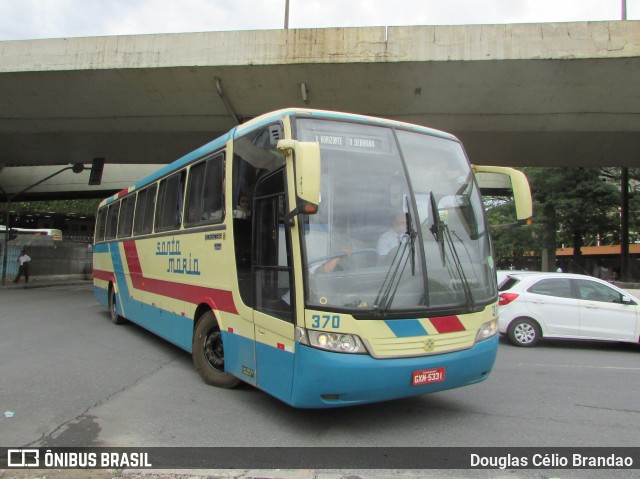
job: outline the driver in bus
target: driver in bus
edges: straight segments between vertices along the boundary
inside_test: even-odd
[[[309,270],[310,275],[330,273],[336,270],[337,267],[340,260],[343,256],[336,256],[338,257],[333,257],[324,262],[317,265],[312,266]],[[280,298],[288,305],[290,305],[290,295],[291,291],[289,290]],[[348,256],[352,252],[349,250],[344,250],[343,253]]]
[[[389,253],[389,252],[401,244],[403,236],[406,234],[407,229],[406,214],[402,212],[398,212],[393,217],[391,228],[385,232],[378,238],[377,247],[381,262]]]

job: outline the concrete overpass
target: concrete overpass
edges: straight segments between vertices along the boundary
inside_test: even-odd
[[[419,26],[247,31],[51,39],[0,42],[0,163],[7,166],[0,174],[0,185],[8,194],[19,190],[11,167],[89,162],[93,157],[106,157],[105,173],[115,169],[129,183],[132,179],[125,168],[113,164],[168,163],[244,120],[287,105],[340,110],[405,120],[452,132],[463,140],[473,163],[522,166],[582,165],[587,166],[640,166],[640,21],[607,22],[454,26]],[[43,177],[33,168],[34,181]]]

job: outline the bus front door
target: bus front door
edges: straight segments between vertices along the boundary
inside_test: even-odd
[[[265,177],[257,184],[254,197],[253,266],[255,343],[256,355],[257,383],[258,387],[286,402],[290,402],[294,364],[294,346],[295,330],[292,304],[290,243],[289,232],[284,223],[284,216],[286,212],[284,170],[280,169]]]

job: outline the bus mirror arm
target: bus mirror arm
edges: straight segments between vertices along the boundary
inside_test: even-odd
[[[317,213],[318,207],[317,205],[310,203],[304,202],[299,204],[292,210],[285,215],[284,220],[285,224],[290,226],[294,226],[293,218],[301,214],[313,214]]]

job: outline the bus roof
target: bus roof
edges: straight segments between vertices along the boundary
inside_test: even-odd
[[[141,188],[186,165],[223,147],[229,141],[244,133],[267,125],[288,116],[302,116],[326,119],[344,120],[375,125],[381,125],[397,127],[411,130],[454,141],[459,141],[454,135],[438,130],[419,125],[377,117],[333,111],[297,108],[287,108],[263,114],[235,127],[228,132],[165,166],[144,178],[136,182],[131,186],[103,200],[99,206],[104,206],[131,192]]]
[[[435,129],[415,124],[377,117],[357,114],[325,110],[308,109],[298,108],[286,108],[261,115],[243,124],[238,126],[232,131],[236,131],[234,137],[241,133],[263,126],[285,116],[308,116],[326,119],[346,120],[358,122],[400,127],[405,129],[409,129],[456,141],[460,141],[454,135]]]

